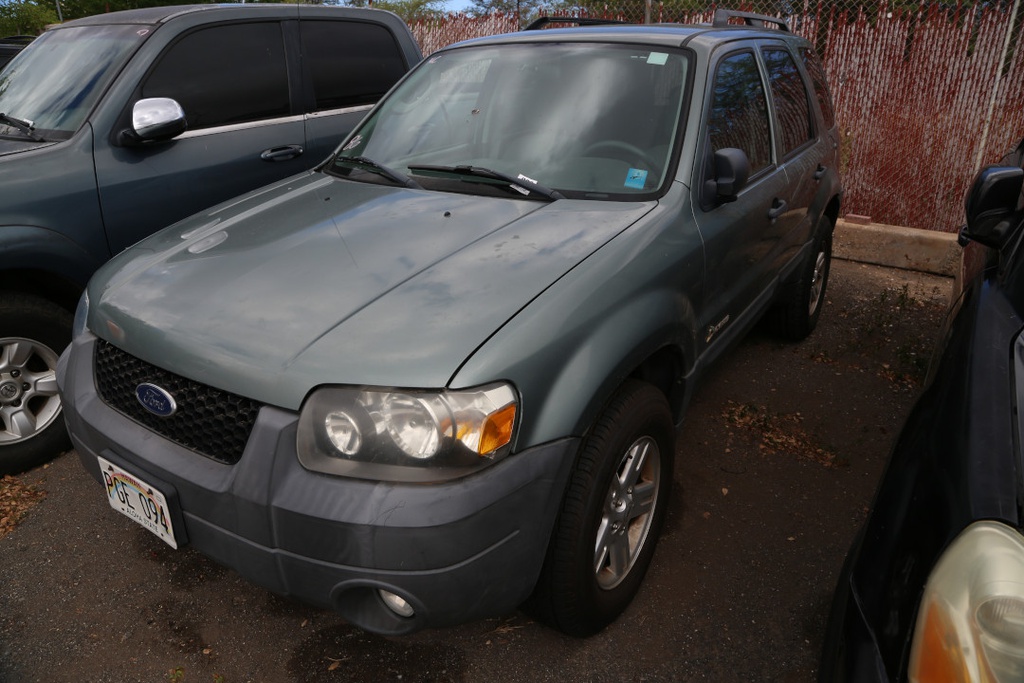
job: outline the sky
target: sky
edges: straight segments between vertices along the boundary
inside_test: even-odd
[[[445,10],[451,12],[457,12],[462,11],[471,6],[472,4],[471,0],[449,0],[444,6]]]

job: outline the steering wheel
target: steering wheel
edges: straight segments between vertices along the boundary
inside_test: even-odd
[[[583,156],[610,156],[630,163],[637,160],[645,164],[648,170],[656,170],[659,166],[649,154],[637,146],[627,142],[618,140],[601,140],[590,145],[583,151]]]

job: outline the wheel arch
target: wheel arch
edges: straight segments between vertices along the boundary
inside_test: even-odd
[[[529,324],[487,351],[488,361],[459,372],[455,386],[469,386],[489,381],[504,375],[494,367],[513,355],[512,376],[505,376],[516,384],[523,398],[523,423],[517,438],[517,450],[568,436],[584,436],[609,401],[628,378],[640,379],[653,385],[666,397],[677,423],[680,418],[689,393],[687,380],[692,370],[695,347],[693,307],[677,292],[659,288],[616,307],[610,312],[575,328],[575,333],[551,342],[531,353],[524,341],[536,338]]]
[[[841,206],[839,195],[834,195],[829,201],[825,208],[823,215],[827,217],[834,228],[838,220]]]
[[[584,436],[614,396],[630,378],[651,384],[663,394],[668,402],[675,422],[680,421],[689,396],[688,380],[692,366],[687,360],[693,358],[692,337],[681,328],[665,326],[655,330],[645,337],[616,349],[611,342],[606,349],[601,349],[606,335],[596,334],[594,343],[580,350],[580,355],[572,360],[581,364],[595,355],[618,359],[604,377],[593,377],[588,384],[576,385],[572,374],[567,374],[552,389],[547,402],[560,402],[575,389],[581,395],[590,395],[578,414],[571,434]]]
[[[74,311],[77,300],[93,272],[102,264],[102,260],[92,255],[77,243],[62,234],[43,228],[28,226],[3,226],[3,238],[0,242],[0,291],[8,291],[39,296],[53,302],[70,311]]]

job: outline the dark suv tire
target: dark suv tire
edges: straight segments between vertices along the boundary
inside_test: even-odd
[[[832,253],[833,221],[827,216],[822,216],[819,221],[812,250],[806,262],[801,265],[799,279],[781,291],[779,300],[771,312],[775,329],[780,336],[791,341],[799,341],[805,338],[815,329],[824,305]]]
[[[604,628],[626,608],[638,590],[652,558],[666,513],[673,479],[674,449],[674,425],[665,396],[651,384],[629,379],[612,399],[583,443],[566,492],[542,572],[533,596],[525,607],[538,618],[573,636],[589,636]]]
[[[16,473],[45,462],[57,454],[70,448],[70,441],[66,431],[56,384],[56,366],[59,355],[70,341],[72,316],[62,308],[41,298],[18,293],[0,293],[0,409],[0,475]]]

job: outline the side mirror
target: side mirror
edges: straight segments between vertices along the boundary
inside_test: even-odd
[[[965,203],[967,223],[960,231],[960,241],[962,245],[971,240],[996,249],[1002,248],[1016,232],[1022,223],[1022,216],[1020,206],[1022,189],[1024,189],[1024,169],[1017,167],[988,166],[979,172],[967,196]]]
[[[132,126],[130,130],[122,131],[120,138],[123,143],[133,144],[157,142],[169,140],[185,131],[187,126],[184,110],[176,100],[169,98],[158,97],[139,100],[134,104],[132,114]]]
[[[744,151],[736,148],[725,148],[715,152],[713,161],[714,179],[708,182],[713,185],[713,195],[721,202],[731,202],[736,200],[737,196],[746,185],[750,174],[750,167],[749,160]]]

